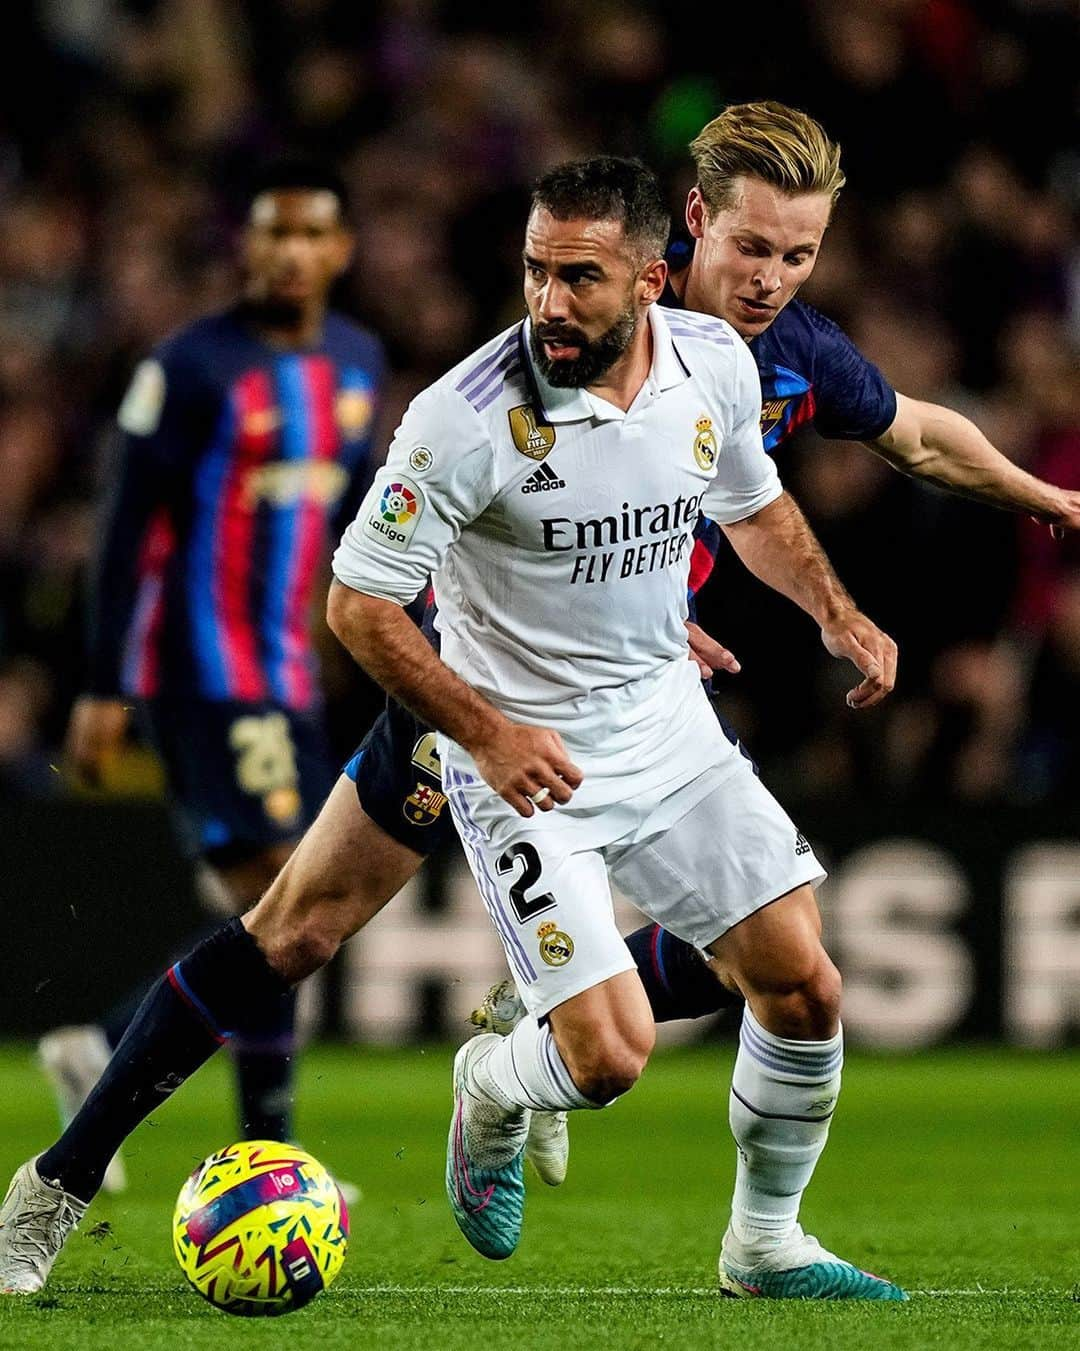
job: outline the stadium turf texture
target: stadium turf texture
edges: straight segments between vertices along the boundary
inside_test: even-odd
[[[562,1190],[550,1191],[530,1175],[523,1244],[511,1261],[492,1264],[472,1253],[457,1233],[443,1197],[442,1178],[452,1047],[390,1052],[348,1048],[312,1049],[303,1062],[299,1127],[302,1143],[341,1176],[361,1184],[365,1198],[353,1208],[352,1242],[342,1277],[308,1308],[282,1319],[251,1321],[221,1315],[188,1289],[170,1253],[172,1201],[191,1166],[230,1137],[231,1092],[224,1058],[206,1068],[128,1143],[129,1192],[97,1200],[39,1296],[0,1299],[0,1347],[68,1351],[215,1350],[219,1348],[430,1348],[434,1351],[615,1347],[861,1349],[1080,1348],[1080,1055],[1005,1053],[977,1048],[900,1057],[851,1056],[831,1142],[804,1205],[805,1226],[833,1250],[906,1286],[910,1304],[815,1305],[721,1300],[714,1291],[715,1264],[730,1191],[734,1155],[726,1127],[727,1079],[734,1048],[720,1043],[659,1054],[634,1092],[612,1110],[573,1117],[571,1173]],[[0,1166],[6,1176],[53,1132],[51,1105],[25,1045],[0,1052]]]

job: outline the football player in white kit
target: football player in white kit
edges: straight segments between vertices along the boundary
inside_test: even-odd
[[[710,952],[747,1001],[730,1102],[739,1159],[731,1221],[720,1258],[721,1289],[738,1295],[905,1299],[902,1290],[829,1254],[798,1226],[799,1203],[826,1138],[841,1079],[840,978],[822,946],[813,889],[825,875],[812,850],[718,725],[685,648],[687,577],[693,527],[699,510],[719,523],[746,566],[817,620],[828,650],[853,662],[864,677],[848,701],[865,706],[884,698],[895,680],[896,645],[855,607],[779,478],[759,434],[760,389],[752,354],[722,320],[656,308],[666,277],[667,214],[653,175],[639,162],[602,157],[554,169],[537,184],[523,248],[528,321],[505,331],[417,397],[404,416],[386,462],[335,556],[329,621],[349,650],[391,693],[439,729],[444,786],[481,895],[498,930],[528,1014],[509,1035],[472,1038],[456,1056],[446,1187],[457,1223],[478,1252],[497,1259],[514,1252],[523,1218],[523,1150],[531,1112],[604,1107],[635,1083],[654,1044],[654,1022],[632,960],[613,920],[609,877],[666,929]],[[433,575],[439,610],[441,659],[402,611]]]

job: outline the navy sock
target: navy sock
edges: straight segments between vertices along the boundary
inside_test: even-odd
[[[625,941],[634,959],[657,1023],[686,1018],[697,1018],[728,1009],[743,1008],[743,997],[723,986],[702,957],[698,949],[652,922],[628,936]]]
[[[103,1074],[57,1143],[38,1158],[39,1174],[86,1201],[96,1193],[108,1162],[127,1135],[228,1039],[251,1028],[251,1011],[284,999],[289,988],[269,964],[238,918],[233,918],[163,975],[143,1001]]]
[[[144,979],[140,985],[133,987],[123,999],[108,1010],[100,1023],[111,1051],[116,1049],[135,1014],[159,978],[160,966],[154,974]],[[219,916],[213,922],[205,924],[191,933],[167,955],[170,965],[180,959],[183,954],[192,952],[197,946],[221,929],[221,920]]]
[[[258,1031],[251,1030],[232,1039],[230,1046],[236,1071],[240,1108],[240,1138],[288,1141],[292,1140],[292,1080],[295,1051],[295,991],[290,992],[268,1004],[266,1021]]]

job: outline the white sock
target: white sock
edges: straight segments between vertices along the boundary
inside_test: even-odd
[[[735,1238],[744,1243],[782,1239],[795,1228],[802,1196],[825,1145],[840,1086],[843,1057],[842,1029],[828,1041],[800,1041],[781,1038],[765,1030],[745,1007],[729,1102],[729,1121],[739,1150],[731,1225]]]
[[[599,1106],[583,1096],[575,1085],[557,1048],[549,1024],[539,1025],[533,1016],[526,1016],[495,1048],[474,1066],[473,1077],[476,1087],[510,1111],[525,1108],[546,1111],[558,1111]]]

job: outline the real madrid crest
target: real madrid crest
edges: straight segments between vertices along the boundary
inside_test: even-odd
[[[707,416],[702,416],[695,423],[696,434],[693,446],[693,451],[696,462],[702,470],[707,471],[713,468],[716,462],[718,451],[717,441],[712,428],[712,420]]]
[[[508,416],[511,433],[515,447],[522,454],[534,460],[540,461],[546,458],[555,443],[556,435],[555,429],[549,424],[538,422],[536,409],[530,404],[523,404],[509,410]]]
[[[540,956],[547,965],[559,968],[569,962],[574,952],[574,941],[563,931],[559,930],[553,922],[547,921],[539,926],[537,932]]]

